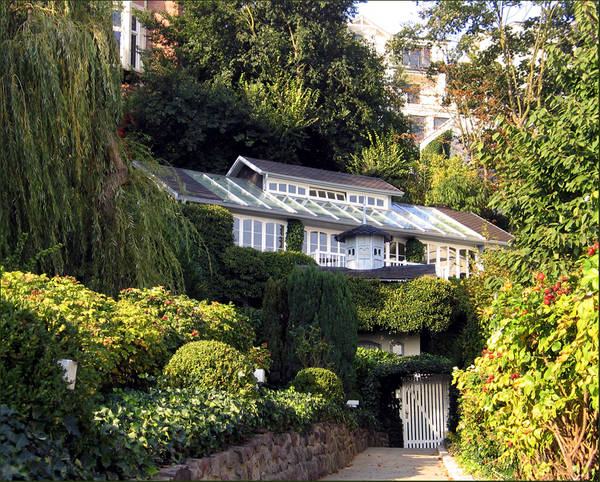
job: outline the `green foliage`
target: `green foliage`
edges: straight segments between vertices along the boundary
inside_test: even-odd
[[[152,32],[154,45],[169,44],[170,49],[154,48],[145,64],[142,80],[145,88],[134,90],[128,106],[137,120],[134,128],[151,136],[153,151],[174,165],[210,172],[224,172],[241,151],[251,156],[332,169],[340,168],[350,155],[366,145],[365,132],[406,131],[406,123],[399,112],[388,108],[395,100],[393,90],[388,88],[382,59],[347,30],[347,20],[356,9],[350,0],[338,0],[318,5],[300,2],[249,2],[242,6],[234,1],[208,1],[188,4],[181,15],[167,16],[168,24],[147,15],[144,21]]]
[[[402,424],[399,417],[400,409],[398,401],[394,396],[394,392],[401,384],[401,377],[416,374],[449,374],[452,369],[452,362],[446,358],[427,354],[417,356],[407,357],[386,353],[379,350],[369,350],[362,348],[358,348],[354,364],[357,374],[357,386],[360,391],[363,407],[373,414],[378,422],[381,429],[387,431],[392,445],[401,446],[403,436],[402,431]]]
[[[51,331],[63,337],[74,336],[80,347],[76,388],[89,395],[102,387],[111,387],[135,382],[140,373],[158,374],[167,356],[163,341],[164,330],[152,314],[143,312],[127,300],[116,301],[111,298],[88,289],[71,277],[67,277],[25,274],[18,271],[3,274],[1,283],[2,297],[17,307],[28,311]],[[71,338],[70,343],[77,343]]]
[[[289,251],[302,252],[302,248],[304,237],[304,227],[303,223],[299,220],[293,219],[288,219],[287,223],[286,242],[286,249]]]
[[[244,248],[233,246],[226,249],[224,256],[224,287],[220,298],[233,301],[236,305],[248,305],[256,307],[260,306],[263,297],[265,284],[269,278],[278,279],[285,277],[298,265],[316,265],[315,261],[309,256],[299,252],[261,252],[249,247]]]
[[[493,137],[498,147],[492,152],[483,148],[480,154],[484,159],[503,159],[497,170],[499,181],[498,189],[492,200],[492,206],[506,213],[512,221],[516,238],[513,251],[505,253],[505,263],[523,283],[527,280],[530,271],[535,269],[554,270],[552,274],[557,275],[584,252],[585,247],[595,239],[599,229],[598,159],[599,117],[597,106],[598,92],[598,18],[597,5],[592,2],[575,2],[576,22],[570,40],[578,45],[576,53],[567,57],[557,46],[551,49],[547,67],[556,74],[555,82],[565,93],[550,98],[531,112],[527,126],[521,128],[512,126],[506,121],[500,122],[498,133]]]
[[[307,327],[299,327],[293,335],[296,346],[296,354],[301,365],[305,369],[313,367],[318,368],[333,368],[333,363],[326,361],[331,359],[331,354],[333,347],[322,335],[319,327],[312,325]]]
[[[204,340],[186,344],[177,350],[164,369],[164,374],[168,377],[166,382],[172,387],[183,388],[192,386],[206,389],[211,388],[242,394],[252,392],[256,381],[253,375],[253,369],[245,355],[234,348],[222,342],[209,340]]]
[[[429,158],[429,157],[437,155],[438,156],[442,156],[447,159],[450,158],[450,154],[452,139],[452,130],[447,130],[441,134],[435,139],[428,144],[421,152],[421,156]]]
[[[64,480],[85,478],[85,473],[72,463],[70,453],[63,445],[60,440],[54,440],[45,433],[35,430],[31,422],[27,424],[20,421],[24,418],[20,413],[4,404],[0,404],[0,425],[2,429],[0,433],[0,479],[5,480]]]
[[[373,331],[378,325],[382,306],[388,292],[393,290],[393,288],[389,289],[379,280],[369,280],[350,276],[346,279],[350,290],[352,299],[357,309],[358,331]]]
[[[333,348],[330,355],[326,361],[333,363],[333,371],[342,379],[346,392],[350,389],[354,376],[352,364],[355,354],[357,343],[357,323],[356,310],[351,298],[350,292],[344,275],[321,271],[317,268],[310,266],[304,269],[296,269],[289,276],[287,281],[289,314],[288,325],[290,331],[295,335],[299,333],[298,329],[302,328],[306,331],[311,326],[318,327],[323,337]],[[294,340],[294,348],[297,348],[297,340]]]
[[[409,262],[419,263],[423,263],[425,250],[425,245],[415,238],[409,238],[406,243],[406,260]]]
[[[62,244],[58,244],[52,247],[39,252],[27,260],[23,259],[24,248],[29,236],[29,233],[22,233],[19,237],[16,245],[12,253],[7,253],[7,255],[4,259],[0,260],[0,269],[7,271],[23,270],[24,271],[33,271],[41,258],[52,254],[56,251],[60,250],[63,246]]]
[[[537,284],[528,288],[507,282],[486,313],[486,322],[490,324],[491,334],[484,349],[471,368],[455,372],[455,381],[462,394],[458,447],[464,457],[479,465],[484,474],[497,471],[508,477],[532,479],[593,479],[597,473],[598,451],[598,288],[598,255],[596,247],[589,250],[592,255],[579,261],[576,271],[554,280],[541,274],[537,276]]]
[[[230,211],[220,206],[188,203],[181,207],[182,214],[195,227],[201,242],[192,249],[187,263],[183,263],[184,274],[187,294],[193,298],[200,299],[215,299],[219,292],[218,287],[222,285],[223,257],[226,249],[233,244],[233,217]]]
[[[411,142],[407,142],[406,136],[402,136],[391,130],[379,136],[376,132],[368,133],[369,146],[362,149],[358,155],[352,153],[346,169],[351,173],[381,178],[405,192],[404,198],[408,202],[419,203],[422,199],[422,194],[419,189],[422,183],[416,160],[418,156],[417,147]]]
[[[151,390],[147,392],[117,391],[108,400],[106,405],[96,413],[96,418],[107,439],[114,440],[115,446],[121,446],[125,451],[137,450],[139,463],[144,462],[150,467],[181,462],[189,457],[197,458],[209,455],[246,440],[256,433],[268,430],[278,432],[307,430],[311,424],[319,422],[343,423],[354,429],[357,425],[356,416],[351,409],[326,400],[320,395],[298,393],[291,389],[284,391],[266,390],[261,398],[243,398],[219,391],[190,388],[180,389]]]
[[[273,363],[269,373],[268,384],[275,386],[283,386],[293,377],[294,373],[291,368],[294,353],[292,349],[292,339],[288,327],[287,283],[285,278],[277,280],[269,279],[266,284],[261,313],[262,321],[260,328],[257,332],[257,339],[266,343],[270,350]]]
[[[336,374],[331,371],[324,368],[315,367],[311,367],[300,370],[293,380],[292,385],[296,391],[304,393],[322,394],[325,399],[333,402],[340,403],[344,403],[344,392],[341,380]]]
[[[65,423],[89,425],[91,421],[91,407],[89,394],[81,386],[81,382],[77,381],[75,391],[68,390],[63,378],[64,370],[56,363],[60,359],[80,360],[82,356],[82,347],[78,337],[76,328],[70,324],[41,319],[30,311],[17,307],[15,302],[3,292],[0,302],[0,336],[2,343],[0,350],[0,402],[19,412],[19,419],[25,421],[41,432],[48,434],[56,434],[65,431]],[[35,443],[36,437],[29,441]]]
[[[28,233],[28,241],[23,250],[23,259],[28,259],[46,248],[62,244],[65,248],[38,259],[38,270],[50,273],[71,273],[84,280],[93,288],[111,294],[126,286],[145,286],[161,283],[175,289],[183,289],[183,278],[175,247],[181,245],[185,230],[172,228],[182,225],[175,202],[144,177],[131,171],[125,147],[115,133],[121,116],[121,73],[110,21],[111,5],[102,3],[53,2],[47,9],[40,3],[4,2],[1,8],[0,61],[6,68],[0,80],[0,120],[5,127],[0,134],[2,168],[0,214],[0,259],[6,258],[17,244],[22,233]]]
[[[176,295],[161,287],[146,290],[129,288],[121,291],[119,298],[128,301],[138,308],[140,312],[148,313],[164,331],[165,347],[169,353],[174,353],[182,344],[196,340],[214,340],[223,342],[243,352],[248,352],[255,341],[255,334],[247,316],[231,304],[195,300],[183,295]]]
[[[381,309],[379,325],[395,333],[419,332],[423,330],[427,330],[432,333],[440,333],[448,329],[450,325],[454,298],[453,287],[449,281],[431,277],[422,277],[400,286],[390,293]]]

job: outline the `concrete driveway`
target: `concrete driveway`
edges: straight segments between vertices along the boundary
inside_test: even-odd
[[[376,448],[372,447],[355,456],[350,465],[336,473],[329,475],[319,480],[381,480],[451,480],[439,455],[437,449]]]

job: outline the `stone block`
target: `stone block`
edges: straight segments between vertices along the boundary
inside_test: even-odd
[[[176,481],[185,480],[191,480],[191,472],[190,468],[186,465],[176,465],[170,467],[162,468],[156,476],[156,480],[178,480]]]

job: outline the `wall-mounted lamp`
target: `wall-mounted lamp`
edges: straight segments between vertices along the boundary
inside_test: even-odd
[[[67,383],[67,389],[74,390],[75,385],[77,368],[78,364],[74,361],[69,359],[61,359],[56,362],[63,368],[64,372],[63,376],[63,380]]]
[[[359,400],[349,400],[345,403],[351,408],[357,408],[359,404]]]

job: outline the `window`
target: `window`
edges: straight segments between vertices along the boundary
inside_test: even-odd
[[[278,191],[283,193],[287,192],[287,185],[282,183],[281,182],[278,186]]]
[[[412,50],[408,51],[408,50],[403,51],[402,58],[402,65],[409,68],[416,69],[424,69],[428,68],[431,62],[431,53],[430,49],[426,48],[419,48]]]
[[[420,102],[420,87],[417,85],[411,85],[407,88],[406,93],[406,102],[410,104],[419,104]]]
[[[291,194],[295,194],[296,192],[296,186],[294,185],[288,185],[288,192]]]
[[[372,197],[368,197],[367,199],[368,205],[372,205],[371,206],[375,204],[375,199]]]
[[[305,232],[305,239],[308,237],[309,250],[307,254],[311,254],[317,251],[329,253],[340,254],[344,252],[344,243],[340,243],[335,240],[335,236],[336,235],[318,231]],[[306,246],[303,244],[303,252],[306,252]]]
[[[302,196],[305,196],[306,194],[306,189],[303,187],[298,187],[298,194]]]
[[[349,202],[352,203],[356,203],[357,201],[357,196],[355,195],[350,195],[349,198]]]
[[[117,43],[118,48],[118,52],[120,53],[121,45],[121,11],[113,11],[112,14],[113,33]]]
[[[396,241],[391,241],[389,244],[389,260],[392,265],[396,264],[400,262],[405,261],[405,246],[403,243]]]
[[[392,342],[391,345],[391,349],[394,354],[402,356],[404,352],[404,348],[402,343],[398,342]]]
[[[434,128],[437,129],[439,128],[450,119],[447,118],[439,117],[434,117]]]
[[[134,69],[138,68],[138,56],[139,52],[138,45],[138,24],[137,19],[133,14],[131,17],[131,32],[130,55],[130,64]]]
[[[357,345],[359,347],[372,350],[381,350],[381,345],[377,343],[369,341],[359,341]]]
[[[250,247],[262,251],[280,251],[284,249],[284,225],[279,223],[267,222],[245,218],[241,219],[234,216],[234,243],[239,246],[246,247]]]
[[[377,200],[376,198],[376,203],[378,207],[382,207],[384,206],[384,202],[383,200],[378,198]]]
[[[414,116],[409,116],[411,127],[411,132],[415,135],[418,140],[422,140],[424,136],[425,126],[425,116],[418,116],[412,115]]]
[[[323,199],[331,200],[344,201],[346,200],[346,195],[344,192],[332,191],[328,191],[322,190],[315,188],[309,188],[309,194],[311,197],[315,197]]]
[[[269,183],[269,190],[272,191],[276,191],[277,189],[277,183]]]

